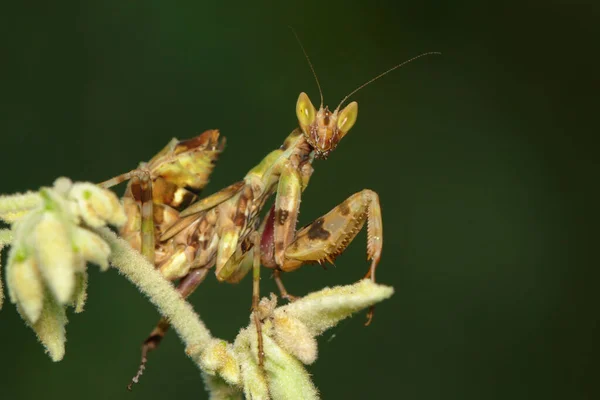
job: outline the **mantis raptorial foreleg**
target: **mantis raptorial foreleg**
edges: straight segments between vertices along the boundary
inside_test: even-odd
[[[367,256],[371,263],[370,269],[365,277],[375,280],[375,271],[381,257],[382,243],[382,223],[380,206],[378,196],[375,192],[366,189],[351,196],[326,214],[297,232],[295,240],[284,251],[284,261],[280,267],[284,271],[288,272],[298,268],[305,263],[316,262],[333,261],[335,257],[342,253],[367,221],[368,226]]]
[[[302,178],[300,172],[288,162],[284,166],[280,176],[275,204],[274,229],[275,247],[274,258],[277,265],[283,265],[284,252],[294,238],[302,188]]]
[[[315,262],[322,263],[326,261],[333,262],[336,256],[342,253],[367,221],[367,259],[372,261],[365,278],[375,281],[375,271],[381,257],[383,238],[382,218],[378,195],[373,191],[366,189],[351,196],[329,212],[297,232],[295,239],[284,251],[284,260],[278,267],[283,271],[292,271],[306,263]],[[370,324],[373,314],[372,306],[367,315],[366,325]]]

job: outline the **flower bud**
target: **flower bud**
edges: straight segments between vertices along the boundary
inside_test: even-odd
[[[10,268],[7,268],[7,273],[6,277],[9,290],[9,294],[12,302],[19,304],[22,314],[32,323],[36,323],[41,314],[44,300],[44,294],[41,275],[36,265],[33,257],[25,255],[23,251],[16,251],[10,263]]]
[[[72,238],[75,251],[85,261],[89,261],[99,266],[102,271],[107,270],[109,265],[108,260],[110,253],[110,247],[105,241],[96,234],[86,229],[78,227],[75,227]]]
[[[76,263],[73,244],[70,237],[69,227],[68,223],[55,212],[45,212],[43,216],[33,232],[33,243],[35,255],[43,278],[49,289],[60,304],[66,304],[71,298],[75,285],[75,270],[81,270],[80,265]]]
[[[40,341],[44,346],[53,361],[59,361],[64,357],[66,336],[65,327],[67,320],[65,308],[58,304],[51,298],[46,298],[40,317],[32,327],[36,333]]]
[[[77,206],[77,212],[87,225],[96,228],[105,226],[107,222],[116,226],[121,226],[125,223],[127,219],[122,207],[116,195],[112,192],[93,184],[84,182],[85,183],[74,183],[68,194],[68,199],[74,202]]]
[[[273,337],[279,345],[283,349],[301,361],[305,364],[312,364],[317,358],[317,342],[314,336],[302,322],[295,318],[284,315],[278,315],[273,318]]]
[[[219,374],[227,382],[232,385],[237,385],[240,381],[240,373],[239,366],[234,353],[232,345],[223,340],[213,339],[206,349],[201,355],[198,364],[201,365],[203,370],[212,374]]]

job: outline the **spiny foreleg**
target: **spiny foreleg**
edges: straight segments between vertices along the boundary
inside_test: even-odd
[[[367,259],[372,261],[365,278],[375,281],[375,272],[381,257],[383,238],[381,210],[378,195],[373,191],[366,189],[351,196],[332,210],[309,225],[298,231],[296,238],[284,251],[284,260],[280,267],[283,271],[292,271],[306,263],[317,262],[321,264],[326,261],[331,262],[344,251],[362,228],[367,221]],[[367,326],[370,322],[373,314],[373,308],[368,313]]]
[[[381,213],[378,195],[373,191],[366,189],[351,196],[342,203],[320,218],[298,231],[296,238],[285,250],[285,259],[281,266],[282,271],[292,271],[309,262],[322,262],[327,261],[331,262],[346,249],[349,244],[362,228],[366,221],[368,226],[367,259],[372,261],[369,270],[365,277],[375,280],[375,271],[381,257],[383,238]]]
[[[302,178],[299,170],[294,168],[289,161],[283,166],[278,185],[275,206],[274,234],[275,246],[274,258],[277,265],[282,265],[284,257],[284,251],[294,239],[296,231],[296,226],[302,188]]]

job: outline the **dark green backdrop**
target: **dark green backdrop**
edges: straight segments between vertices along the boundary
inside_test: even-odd
[[[3,5],[0,19],[1,47],[0,112],[2,194],[50,185],[58,175],[97,182],[132,168],[158,151],[171,137],[188,138],[208,128],[219,128],[229,141],[208,191],[214,191],[240,178],[296,126],[294,107],[298,92],[305,91],[318,103],[315,82],[288,25],[297,29],[320,77],[327,103],[334,107],[345,94],[386,68],[424,51],[443,51],[443,56],[424,58],[380,80],[354,96],[361,108],[356,126],[328,160],[315,163],[316,170],[302,201],[300,225],[312,220],[358,190],[369,187],[381,195],[386,240],[378,280],[397,288],[394,297],[379,306],[372,326],[363,328],[364,314],[347,321],[321,337],[319,361],[309,368],[325,399],[395,398],[402,399],[592,399],[597,393],[598,302],[593,301],[597,278],[597,228],[590,228],[598,200],[590,195],[598,181],[597,125],[585,120],[598,111],[597,12],[582,2],[484,6],[477,2],[308,1],[292,2],[176,2],[111,0],[92,2],[11,2]],[[158,317],[152,307],[115,270],[101,273],[93,266],[86,313],[70,316],[66,358],[54,365],[8,302],[0,314],[0,398],[5,399],[207,399],[198,372],[173,334],[152,357],[142,381],[131,394],[124,389],[138,364],[139,344]],[[218,284],[212,275],[191,300],[214,334],[230,339],[247,323],[252,288],[249,278],[237,286]],[[329,285],[352,283],[366,272],[364,232],[331,269],[308,266],[284,277],[291,293],[300,294]],[[264,294],[275,289],[272,280],[263,279]]]

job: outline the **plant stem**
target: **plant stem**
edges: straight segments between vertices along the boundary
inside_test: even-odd
[[[125,240],[119,238],[107,228],[100,228],[96,231],[111,246],[110,262],[128,279],[137,286],[140,291],[146,295],[162,315],[168,319],[170,323],[187,347],[205,348],[213,337],[192,307],[176,290],[172,284],[168,281],[138,252],[129,246]]]

